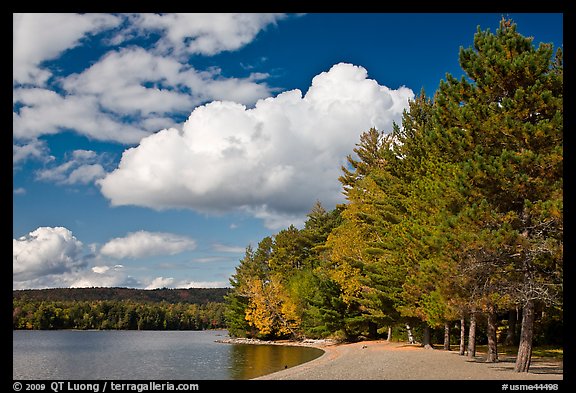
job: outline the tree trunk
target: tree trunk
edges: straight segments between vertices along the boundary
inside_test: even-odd
[[[410,326],[407,322],[405,325],[405,326],[407,330],[408,338],[409,345],[410,344],[414,344],[415,342],[411,327]]]
[[[387,340],[387,342],[391,342],[392,334],[392,326],[388,326],[388,334],[386,342]]]
[[[469,339],[468,337],[468,355],[466,355],[470,358],[474,358],[476,353],[476,311],[472,310],[470,314]]]
[[[509,311],[508,323],[508,327],[506,337],[504,341],[504,345],[508,346],[512,346],[516,344],[516,332],[517,316],[518,312],[517,309],[514,309]]]
[[[452,349],[450,347],[450,323],[449,321],[445,321],[444,328],[444,350],[450,351],[448,350]]]
[[[487,353],[488,351],[486,362],[493,363],[498,362],[497,341],[497,318],[494,306],[491,303],[488,307],[487,330],[488,346]]]
[[[374,339],[376,339],[378,334],[377,331],[378,327],[376,323],[372,322],[368,322],[368,328],[369,332],[368,334],[369,338]]]
[[[459,355],[463,356],[465,353],[466,348],[465,347],[465,315],[466,314],[462,313],[460,323],[460,338]]]
[[[534,300],[529,300],[524,306],[522,312],[522,317],[520,339],[515,367],[515,372],[528,372],[530,366],[532,351],[533,332],[534,324]]]
[[[434,348],[431,343],[430,332],[430,328],[427,323],[424,327],[423,338],[423,343],[424,348],[429,349],[434,349]]]

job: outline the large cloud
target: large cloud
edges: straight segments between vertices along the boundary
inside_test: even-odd
[[[40,227],[26,235],[18,239],[13,239],[13,275],[14,281],[23,281],[54,274],[61,274],[74,271],[84,266],[85,264],[82,258],[83,244],[75,238],[70,230],[62,227]]]
[[[172,127],[142,139],[139,146],[126,150],[117,169],[98,181],[102,192],[115,205],[138,205],[156,209],[188,208],[204,212],[221,212],[241,209],[263,220],[270,227],[279,227],[302,219],[302,214],[309,210],[315,200],[320,200],[329,207],[342,200],[340,184],[337,180],[346,155],[351,152],[361,133],[372,127],[390,131],[393,121],[400,122],[402,112],[414,96],[410,89],[402,87],[394,91],[368,78],[367,71],[362,67],[341,63],[315,77],[305,97],[300,90],[287,91],[275,97],[259,100],[252,110],[231,101],[216,101],[194,109],[181,131]]]
[[[104,244],[100,250],[101,254],[109,257],[118,258],[140,258],[158,255],[172,255],[180,253],[187,250],[193,250],[196,246],[196,242],[192,239],[184,236],[167,233],[157,232],[140,231],[127,234],[125,237],[115,238]]]

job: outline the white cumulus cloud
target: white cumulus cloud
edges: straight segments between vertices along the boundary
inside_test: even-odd
[[[138,261],[131,262],[129,266],[112,262],[107,252],[114,253],[114,257],[137,258],[163,254],[176,254],[185,250],[195,249],[195,241],[187,237],[165,233],[158,233],[142,231],[128,234],[126,237],[113,239],[105,244],[104,252],[98,253],[95,244],[85,246],[69,229],[62,227],[40,227],[24,236],[13,240],[13,289],[31,289],[81,287],[112,287],[157,288],[222,287],[227,285],[224,281],[195,281],[183,276],[177,279],[170,277],[136,277],[131,274],[143,270]]]
[[[157,232],[151,232],[143,231],[132,232],[123,237],[115,238],[109,241],[101,247],[100,252],[102,255],[119,259],[126,258],[141,258],[158,255],[172,255],[196,248],[196,241],[188,237],[169,233]]]
[[[340,63],[315,77],[307,93],[303,96],[300,90],[287,91],[276,96],[259,100],[253,109],[232,101],[215,101],[194,109],[182,129],[168,128],[142,139],[138,146],[125,151],[117,169],[98,181],[103,195],[110,199],[112,205],[138,205],[156,209],[188,208],[203,212],[245,211],[263,220],[268,227],[275,228],[291,223],[300,222],[317,199],[329,207],[342,200],[341,187],[338,181],[341,166],[359,139],[360,134],[373,126],[381,130],[391,130],[393,121],[400,123],[402,113],[415,93],[405,87],[393,90],[368,77],[367,69],[355,65]]]
[[[13,239],[13,277],[14,281],[23,281],[30,280],[49,275],[60,274],[72,272],[82,268],[85,264],[82,258],[83,246],[82,242],[75,238],[70,230],[63,227],[40,227],[26,235],[18,239]]]
[[[86,254],[83,243],[75,237],[69,229],[62,227],[40,227],[25,236],[13,240],[13,289],[32,289],[74,287],[111,287],[115,286],[136,287],[141,287],[143,284],[123,271],[123,265],[100,265],[90,266],[94,261],[101,262]]]

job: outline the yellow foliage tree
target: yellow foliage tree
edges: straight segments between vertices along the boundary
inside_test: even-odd
[[[301,322],[301,318],[298,312],[297,304],[293,301],[280,281],[276,276],[272,276],[269,280],[263,280],[256,278],[250,280],[247,284],[247,290],[250,300],[246,312],[245,318],[250,325],[258,329],[260,335],[265,336],[275,336],[280,337],[289,335],[294,336]]]

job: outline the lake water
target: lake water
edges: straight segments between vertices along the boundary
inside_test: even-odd
[[[227,331],[64,331],[13,331],[13,379],[37,379],[68,380],[72,379],[151,380],[232,380],[249,379],[303,363],[321,356],[323,351],[315,348],[268,345],[233,344],[218,343],[214,340],[228,338]]]

